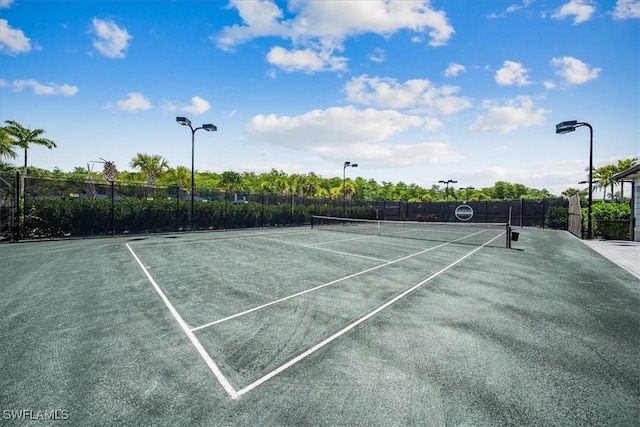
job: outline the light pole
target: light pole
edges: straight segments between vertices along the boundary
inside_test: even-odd
[[[457,183],[457,181],[456,180],[448,179],[447,181],[441,180],[437,182],[441,183],[446,184],[446,201],[448,201],[448,192],[449,184],[452,183]]]
[[[556,134],[563,134],[575,131],[576,127],[586,126],[590,129],[590,134],[589,168],[588,187],[588,218],[587,222],[588,226],[587,235],[587,239],[592,239],[592,196],[593,174],[593,129],[590,123],[574,121],[568,121],[562,122],[556,125]]]
[[[476,189],[472,186],[468,186],[470,187],[460,188],[460,190],[465,190],[465,197],[468,201],[469,197],[469,191],[474,190]]]
[[[358,164],[353,164],[349,161],[345,161],[343,167],[343,216],[346,217],[346,168],[349,167],[354,167],[352,168],[358,167]]]
[[[586,184],[589,182],[586,180],[582,180],[584,181],[579,181],[578,184]],[[591,183],[595,184],[598,184],[599,182],[600,181],[596,180]]]
[[[190,229],[193,230],[194,206],[194,193],[195,189],[194,168],[194,148],[195,132],[198,130],[203,129],[209,132],[213,131],[217,131],[217,127],[212,124],[204,124],[201,126],[194,129],[191,124],[191,122],[188,118],[184,117],[176,117],[176,121],[181,125],[187,126],[190,128],[192,135],[191,143],[192,147],[191,154],[191,200],[190,223]]]

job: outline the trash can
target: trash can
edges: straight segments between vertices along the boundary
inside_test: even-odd
[[[514,241],[518,241],[519,236],[519,232],[512,231],[511,234],[511,240]]]

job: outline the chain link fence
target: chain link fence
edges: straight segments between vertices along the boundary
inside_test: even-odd
[[[24,179],[24,192],[20,195],[18,191],[20,176],[0,176],[0,230],[5,239],[37,239],[151,233],[247,228],[296,226],[309,224],[311,215],[406,221],[463,221],[485,223],[503,223],[511,220],[512,225],[567,229],[568,203],[565,199],[548,199],[540,200],[445,202],[371,201],[313,198],[279,194],[220,191],[203,188],[197,189],[192,195],[187,189],[176,186],[151,188],[147,186],[118,183],[106,184],[89,181],[28,177]]]

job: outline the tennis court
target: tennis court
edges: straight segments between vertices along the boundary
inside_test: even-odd
[[[420,234],[420,226],[384,236],[375,228],[340,224],[342,231],[327,222],[322,226],[139,236],[0,245],[1,370],[0,406],[7,425],[38,422],[80,425],[450,425],[637,425],[640,405],[640,370],[637,357],[640,346],[640,281],[565,232],[525,229],[508,250],[504,228],[447,230],[448,239],[432,239]]]

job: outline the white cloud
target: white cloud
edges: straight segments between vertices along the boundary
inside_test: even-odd
[[[383,49],[377,48],[373,50],[373,51],[368,57],[372,62],[381,63],[385,61],[385,52]]]
[[[571,0],[570,2],[565,4],[553,13],[551,18],[558,19],[563,19],[570,16],[574,16],[573,24],[576,25],[590,20],[594,13],[596,8],[593,5],[591,0]]]
[[[527,69],[517,62],[506,60],[503,65],[504,66],[495,73],[495,81],[500,85],[512,86],[511,85],[523,86],[531,84],[527,77]]]
[[[455,63],[449,63],[448,67],[447,68],[444,73],[446,78],[447,77],[455,77],[461,72],[466,72],[466,68],[463,65]]]
[[[274,2],[269,0],[261,1],[233,0],[229,4],[238,10],[244,24],[225,27],[221,33],[214,38],[220,48],[231,49],[235,46],[257,37],[266,36],[276,36],[287,37],[299,42],[305,39],[329,39],[340,41],[349,36],[366,33],[374,33],[386,35],[406,29],[422,33],[429,29],[430,45],[445,45],[454,32],[448,21],[445,13],[431,9],[428,1],[409,2],[401,0],[392,0],[348,1],[330,2],[310,0],[302,0],[290,3],[289,12],[296,15],[293,19],[282,20],[283,13]]]
[[[27,53],[31,51],[30,39],[26,37],[22,30],[12,28],[5,19],[0,19],[0,53],[6,53],[12,55],[23,53]]]
[[[435,122],[413,115],[406,115],[393,110],[358,109],[352,106],[347,107],[335,107],[324,110],[314,110],[302,115],[296,116],[258,115],[253,117],[247,126],[247,133],[253,141],[264,142],[300,151],[313,153],[318,156],[333,161],[343,161],[345,156],[355,158],[371,167],[389,167],[393,166],[427,164],[456,161],[463,158],[444,142],[422,142],[414,144],[387,144],[388,139],[399,133],[422,126],[433,126]]]
[[[230,7],[237,9],[243,24],[224,27],[221,32],[211,38],[221,50],[232,51],[239,45],[259,37],[279,37],[290,41],[293,47],[288,50],[281,47],[273,47],[269,53],[268,59],[273,65],[281,66],[289,71],[341,71],[345,69],[346,58],[333,56],[333,51],[343,51],[343,43],[346,38],[361,34],[370,33],[379,34],[385,37],[402,30],[408,30],[419,33],[428,33],[430,46],[440,46],[446,44],[454,32],[444,12],[432,9],[428,1],[381,0],[332,2],[309,0],[300,0],[289,3],[288,13],[293,17],[285,19],[283,11],[271,0],[252,1],[248,0],[231,0]],[[324,65],[317,63],[321,59]]]
[[[522,3],[518,4],[513,4],[507,7],[507,8],[504,12],[498,13],[492,13],[487,16],[489,18],[501,18],[505,17],[507,13],[513,13],[521,9],[527,8],[532,2],[532,0],[523,0]]]
[[[7,8],[11,7],[11,6],[14,2],[14,0],[0,0],[0,8]]]
[[[439,119],[432,117],[424,117],[424,130],[428,132],[434,132],[443,128],[444,128],[444,124]]]
[[[267,56],[267,61],[271,64],[280,68],[288,72],[299,71],[313,72],[324,71],[341,71],[346,70],[346,63],[347,59],[343,57],[337,57],[332,55],[332,50],[318,51],[309,48],[305,49],[288,51],[281,47],[276,46],[271,49]]]
[[[394,78],[380,78],[363,75],[351,79],[344,88],[349,101],[365,105],[372,105],[384,108],[404,109],[413,108],[424,108],[434,114],[451,115],[470,107],[471,103],[467,99],[453,95],[459,91],[459,87],[446,85],[439,87],[435,86],[428,79],[418,79],[408,80],[403,83],[398,83]]]
[[[600,68],[591,67],[587,64],[573,57],[563,57],[559,58],[553,58],[551,64],[557,68],[556,74],[560,76],[569,84],[582,84],[597,78],[601,70]]]
[[[543,83],[544,87],[547,89],[553,89],[557,86],[555,82],[547,80],[546,79]]]
[[[615,19],[622,20],[627,19],[640,18],[640,0],[618,0],[615,8],[612,13]]]
[[[132,112],[136,112],[140,110],[148,110],[152,108],[151,103],[140,93],[136,92],[132,92],[127,94],[127,98],[116,102],[117,108],[124,111]]]
[[[198,96],[191,97],[191,104],[187,106],[180,108],[180,111],[196,115],[200,115],[205,113],[210,110],[210,106],[209,102]]]
[[[22,79],[18,80],[14,80],[11,84],[5,82],[5,86],[9,86],[18,92],[27,87],[31,88],[36,95],[54,95],[73,96],[80,90],[77,87],[69,85],[65,83],[61,85],[53,83],[46,84],[42,84],[33,79]]]
[[[516,11],[521,9],[526,8],[531,4],[532,0],[523,0],[521,4],[513,4],[509,6],[506,10],[507,13],[512,13]]]
[[[286,24],[279,22],[283,15],[283,13],[276,4],[271,1],[241,1],[231,0],[228,7],[237,9],[244,25],[235,25],[223,28],[222,32],[218,35],[211,38],[217,45],[220,49],[227,51],[233,51],[235,46],[246,42],[258,37],[265,36],[285,36],[289,34],[290,30]]]
[[[121,28],[113,22],[96,18],[92,19],[92,31],[96,34],[97,38],[94,39],[93,46],[103,55],[107,57],[117,59],[125,57],[124,51],[128,48],[129,42],[133,38],[126,30]]]
[[[339,161],[344,158],[358,159],[359,164],[368,168],[379,168],[402,167],[452,163],[464,160],[464,157],[448,144],[441,142],[423,142],[414,144],[372,144],[362,143],[349,146],[339,150],[331,150],[321,153],[321,157],[334,161]]]
[[[340,146],[363,142],[375,142],[382,141],[399,132],[418,127],[424,124],[424,118],[414,115],[406,115],[396,111],[368,109],[361,110],[351,106],[345,107],[334,107],[323,110],[314,110],[299,116],[278,116],[274,114],[253,116],[246,131],[252,136],[279,145],[285,145],[291,148],[300,148],[311,149],[320,145],[329,145]]]
[[[485,101],[484,106],[486,113],[477,117],[475,122],[469,128],[470,131],[481,132],[498,132],[504,134],[509,133],[518,129],[544,124],[545,120],[545,116],[549,111],[539,108],[535,108],[530,97],[526,96],[520,96],[516,98],[509,100],[503,105],[499,105],[492,101]]]

